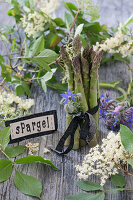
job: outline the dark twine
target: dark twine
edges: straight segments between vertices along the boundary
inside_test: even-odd
[[[64,134],[60,140],[56,148],[57,149],[50,149],[60,155],[63,155],[68,153],[72,150],[74,143],[74,137],[76,129],[77,129],[81,122],[83,122],[83,124],[81,128],[79,133],[80,135],[80,139],[82,139],[86,141],[88,143],[92,140],[96,131],[96,121],[94,119],[92,115],[93,115],[98,111],[100,103],[100,98],[98,101],[98,105],[91,109],[85,112],[80,112],[82,113],[75,114],[74,118],[73,118]],[[71,136],[69,145],[68,146],[66,150],[64,152],[64,144],[66,140],[69,136]]]

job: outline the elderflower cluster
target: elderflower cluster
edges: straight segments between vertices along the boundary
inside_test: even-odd
[[[127,57],[125,56],[132,55],[133,53],[133,40],[130,36],[126,35],[122,32],[122,24],[120,24],[118,28],[118,30],[115,35],[114,37],[108,38],[103,42],[105,43],[101,43],[97,42],[95,46],[93,46],[93,47],[95,51],[98,50],[105,50],[103,51],[108,52],[112,54],[115,53],[119,53],[123,56],[121,57]]]
[[[35,153],[39,151],[39,143],[33,143],[29,142],[25,145],[29,151],[28,152],[29,155],[33,155],[33,153]]]
[[[47,148],[45,147],[43,150],[44,155],[45,154],[50,153],[52,152]]]
[[[40,32],[44,31],[44,27],[45,23],[47,23],[48,20],[45,14],[44,17],[42,14],[37,11],[32,12],[34,13],[29,12],[21,18],[22,25],[25,31],[25,32],[28,36],[29,37],[33,36],[34,38],[36,37],[38,32]]]
[[[35,4],[36,4],[38,9],[42,11],[44,13],[45,13],[50,16],[53,17],[55,16],[55,13],[54,13],[57,8],[58,8],[59,4],[58,0],[34,0]]]
[[[34,104],[34,100],[32,99],[24,99],[15,95],[14,93],[3,91],[1,91],[0,94],[0,116],[3,117],[11,117],[9,116],[15,117],[21,114],[23,114],[23,111],[28,111]]]
[[[126,160],[125,156],[128,154],[124,148],[121,142],[120,134],[119,132],[116,136],[114,132],[110,132],[107,137],[107,139],[104,138],[102,141],[102,146],[98,145],[90,150],[89,154],[85,156],[84,160],[81,166],[77,165],[76,167],[76,171],[78,171],[78,177],[81,179],[87,179],[91,174],[96,175],[100,177],[101,185],[103,186],[108,178],[113,174],[113,175],[118,173],[119,167],[120,166],[124,166],[122,165],[126,164]]]
[[[84,14],[92,16],[91,17],[91,21],[94,21],[99,18],[99,6],[96,4],[95,4],[94,0],[81,0],[83,1],[79,0],[75,0],[75,1],[80,9],[84,12]]]
[[[58,0],[43,0],[45,1],[39,0],[34,0],[35,6],[39,9],[34,11],[29,9],[28,7],[24,6],[25,15],[21,18],[22,26],[24,29],[24,30],[28,37],[31,37],[36,38],[39,32],[43,32],[45,29],[45,24],[51,22],[50,17],[48,16],[54,17],[54,11],[57,9],[58,5]]]

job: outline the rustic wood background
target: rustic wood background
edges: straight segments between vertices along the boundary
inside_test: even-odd
[[[74,194],[81,192],[76,185],[76,181],[78,181],[75,170],[75,165],[81,163],[84,157],[89,151],[88,146],[84,147],[77,151],[72,151],[67,155],[63,157],[58,156],[52,153],[50,154],[43,154],[44,147],[55,147],[62,135],[65,129],[65,113],[63,107],[59,104],[60,100],[60,97],[58,93],[48,88],[48,91],[45,95],[40,86],[36,85],[32,85],[31,92],[32,96],[35,100],[35,107],[31,110],[35,113],[55,109],[57,110],[59,127],[58,131],[55,134],[34,139],[27,140],[26,142],[39,142],[40,145],[38,154],[44,157],[51,160],[57,167],[61,169],[60,172],[52,170],[51,168],[44,165],[38,163],[26,165],[20,165],[19,170],[26,174],[31,175],[37,178],[41,181],[43,185],[42,200],[65,200],[66,196]],[[101,15],[100,22],[105,23],[110,26],[115,25],[117,21],[123,22],[132,14],[133,6],[133,0],[117,0],[99,0],[98,2],[100,6],[101,10]],[[126,66],[118,62],[113,62],[101,67],[99,71],[100,80],[104,80],[108,82],[115,80],[121,80],[121,86],[126,89],[129,79],[128,71]],[[0,200],[32,200],[37,198],[35,198],[24,195],[18,191],[13,182],[13,178],[15,173],[15,170],[10,180],[0,184]],[[10,6],[6,3],[0,1],[0,25],[4,25],[13,24],[14,20],[10,17],[8,17],[6,13]],[[115,194],[106,194],[106,200],[133,200],[133,192],[120,192]],[[100,134],[99,141],[108,134],[108,132],[103,123],[101,119],[99,124]],[[64,10],[63,6],[63,2],[64,1],[60,0],[60,6],[57,11],[58,17],[63,17]],[[127,177],[127,188],[133,188],[133,177]],[[109,189],[113,187],[109,180],[105,186],[106,189]],[[111,91],[112,99],[119,95],[116,91]],[[97,181],[96,177],[92,176],[89,180]],[[2,46],[0,46],[0,51],[2,51]],[[24,141],[19,144],[25,144]],[[101,90],[102,93],[105,90]],[[24,154],[27,155],[27,153]]]

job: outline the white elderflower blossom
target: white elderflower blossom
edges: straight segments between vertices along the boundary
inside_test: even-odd
[[[98,145],[90,150],[89,154],[85,156],[84,160],[81,166],[79,165],[76,166],[76,171],[78,171],[78,177],[81,179],[87,179],[91,174],[96,175],[100,177],[101,183],[99,183],[103,186],[108,178],[113,174],[113,175],[118,173],[119,167],[120,166],[124,166],[122,165],[126,164],[126,155],[128,155],[121,142],[120,134],[119,132],[116,136],[115,133],[111,131],[108,135],[107,138],[102,140],[102,146]]]
[[[84,12],[84,14],[92,16],[91,17],[91,21],[94,21],[98,19],[99,17],[99,7],[97,4],[96,5],[94,0],[81,0],[83,1],[79,0],[75,0],[75,1],[80,9]]]
[[[38,9],[39,9],[43,12],[52,17],[56,15],[53,15],[56,13],[54,13],[57,8],[58,8],[59,4],[58,0],[35,0],[35,4],[36,4]]]
[[[126,35],[122,32],[122,24],[120,24],[118,28],[118,31],[116,32],[114,37],[108,38],[102,43],[97,42],[95,46],[93,46],[93,48],[95,51],[98,50],[105,50],[103,51],[107,52],[114,54],[112,53],[118,53],[122,54],[122,57],[125,57],[129,55],[130,56],[133,52],[133,40],[130,36]]]
[[[34,104],[34,100],[32,99],[23,99],[23,100],[19,102],[18,107],[25,110],[29,110]]]
[[[0,93],[0,117],[3,118],[3,116],[5,120],[7,118],[11,119],[9,118],[14,118],[19,117],[24,115],[24,113],[28,112],[30,108],[34,105],[34,100],[32,99],[24,99],[15,95],[13,92],[7,92],[3,90]]]
[[[29,38],[31,36],[36,37],[38,32],[43,31],[44,31],[44,26],[46,22],[47,24],[47,19],[45,15],[44,16],[38,12],[36,11],[35,11],[32,13],[28,12],[27,14],[22,17],[24,18],[21,18],[22,25],[25,30],[25,31]]]
[[[21,18],[22,26],[24,29],[24,30],[28,37],[31,37],[36,38],[39,32],[43,32],[45,29],[44,27],[47,22],[51,22],[50,17],[48,16],[55,17],[54,11],[57,9],[58,5],[58,0],[34,0],[35,6],[39,9],[37,10],[31,10],[27,7],[26,6],[24,7],[25,15]]]
[[[44,154],[49,153],[51,153],[51,151],[47,148],[45,147],[43,151]]]
[[[29,142],[25,145],[29,151],[28,152],[29,155],[33,155],[33,153],[35,153],[39,151],[39,143],[33,143]]]

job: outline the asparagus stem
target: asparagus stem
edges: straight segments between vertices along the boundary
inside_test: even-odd
[[[76,55],[81,52],[81,50],[82,44],[80,40],[80,36],[78,34],[73,40],[72,44],[73,56],[77,56]]]
[[[65,65],[67,75],[68,87],[72,92],[74,89],[74,80],[73,82],[74,78],[74,75],[72,65],[72,63],[70,59],[68,54],[63,46],[62,45],[60,52],[61,53],[61,57]]]
[[[92,65],[90,77],[91,77],[90,82],[90,95],[89,100],[90,108],[92,108],[96,106],[97,104],[98,96],[97,92],[98,88],[97,89],[98,84],[97,86],[98,82],[97,84],[98,80],[98,69],[100,66],[100,62],[102,58],[102,53],[101,51],[99,52],[92,51],[92,56],[91,54],[92,60]],[[94,117],[96,120],[98,126],[98,121],[99,117],[97,117],[97,112],[94,116]]]
[[[84,90],[87,103],[88,105],[89,101],[89,66],[88,61],[84,58],[82,56],[81,60],[82,66],[82,75]]]
[[[75,86],[75,93],[81,93],[82,97],[81,105],[83,110],[84,111],[88,110],[88,105],[86,99],[84,88],[82,78],[81,72],[81,68],[80,63],[81,65],[80,58],[81,54],[80,53],[78,54],[74,57],[72,62],[73,62],[74,73],[75,77],[74,76]]]
[[[92,61],[92,65],[90,77],[91,77],[90,82],[90,93],[89,102],[90,108],[92,108],[96,106],[98,102],[97,101],[99,97],[98,92],[98,69],[100,65],[100,62],[102,58],[102,52],[98,52],[92,51],[92,56],[91,54]],[[94,114],[94,117],[96,121],[97,125],[97,130],[95,135],[93,139],[90,143],[90,145],[91,147],[96,145],[97,141],[98,134],[99,118],[99,114],[98,112]]]
[[[74,141],[73,150],[75,150],[79,149],[79,135],[80,127],[79,125],[75,133],[74,137]]]
[[[67,114],[66,119],[66,130],[69,125],[73,117],[72,115]],[[66,140],[64,145],[67,146],[69,145],[70,141],[70,135]]]
[[[81,105],[83,113],[84,112],[88,110],[88,108],[92,108],[96,106],[97,105],[97,101],[99,97],[99,89],[98,74],[98,70],[102,56],[102,52],[94,52],[92,48],[86,47],[83,52],[83,54],[81,57],[81,46],[80,37],[78,34],[74,39],[72,43],[72,51],[73,55],[71,60],[65,48],[61,46],[61,59],[63,60],[66,72],[67,76],[68,88],[76,94],[77,93],[81,93],[82,97],[82,99],[80,103]],[[82,122],[79,127],[77,129],[75,133],[74,140],[74,144],[73,149],[76,149],[75,150],[79,148],[79,145],[83,145],[82,146],[86,144],[86,142],[80,141],[79,140],[79,130],[81,125],[82,127]],[[93,139],[90,143],[90,146],[93,146],[97,144],[97,135],[96,133]],[[67,115],[67,126],[69,125],[71,120],[72,120],[73,116],[69,115]],[[98,127],[99,117],[99,113],[97,112],[94,116]],[[70,137],[66,140],[65,145],[69,145],[70,141]]]
[[[66,51],[64,47],[62,46],[60,51],[61,55],[61,57],[65,65],[65,67],[67,75],[68,88],[72,91],[74,90],[74,75],[72,67],[72,62],[69,57],[69,56]],[[66,121],[67,120],[66,124],[66,128],[68,127],[73,117],[71,115],[67,115]],[[68,146],[70,142],[70,137],[68,137],[65,143],[65,146]]]

